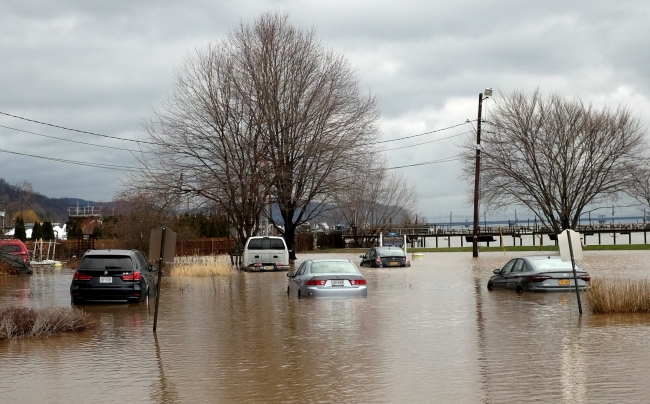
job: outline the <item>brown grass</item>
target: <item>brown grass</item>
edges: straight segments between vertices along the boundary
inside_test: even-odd
[[[646,313],[650,312],[650,280],[646,279],[638,280],[615,278],[610,279],[596,278],[592,278],[585,296],[590,308],[593,313],[601,313],[605,314],[616,313]]]
[[[227,276],[233,274],[234,270],[227,255],[221,255],[217,256],[185,256],[176,258],[174,264],[168,272],[170,277],[196,277]]]
[[[6,307],[0,309],[0,340],[6,340],[30,337],[46,337],[56,333],[75,332],[83,331],[89,328],[94,324],[88,314],[81,310],[73,308],[47,308],[36,310],[30,308],[18,307]]]

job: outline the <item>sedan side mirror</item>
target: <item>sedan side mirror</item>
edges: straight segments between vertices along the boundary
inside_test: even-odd
[[[494,272],[493,273],[497,275],[501,273],[501,270],[500,269],[496,269],[492,271]]]
[[[363,259],[367,258],[366,257],[365,255],[360,255],[359,257]]]
[[[295,273],[292,271],[288,271],[290,272],[287,272],[286,276],[291,278],[295,277]]]

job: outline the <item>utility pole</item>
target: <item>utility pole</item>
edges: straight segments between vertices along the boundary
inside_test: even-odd
[[[478,104],[477,136],[476,155],[475,177],[474,198],[474,212],[473,235],[473,257],[478,257],[478,243],[479,221],[479,190],[480,168],[480,159],[481,155],[480,150],[480,139],[482,115],[482,109],[483,93],[479,93]],[[486,98],[492,95],[492,89],[486,89],[485,92]]]

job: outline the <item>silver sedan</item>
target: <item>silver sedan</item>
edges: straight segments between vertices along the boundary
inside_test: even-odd
[[[354,264],[350,260],[344,259],[317,259],[317,260],[305,260],[295,272],[291,271],[286,274],[289,279],[289,283],[287,290],[288,295],[296,295],[299,297],[345,297],[350,296],[363,297],[367,297],[367,283],[364,277]]]

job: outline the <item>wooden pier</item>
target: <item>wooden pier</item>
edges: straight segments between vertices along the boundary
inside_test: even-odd
[[[479,245],[490,246],[557,245],[557,235],[548,228],[527,226],[510,226],[506,227],[479,227]],[[616,224],[612,225],[578,226],[575,230],[581,234],[583,245],[624,244],[647,244],[650,231],[650,224]],[[438,228],[433,231],[429,228],[407,228],[395,230],[399,233],[407,235],[408,248],[428,248],[461,247],[472,245],[473,233],[472,228]],[[355,235],[350,233],[342,235],[346,245],[369,246],[378,244],[378,235],[369,235],[359,234]]]

